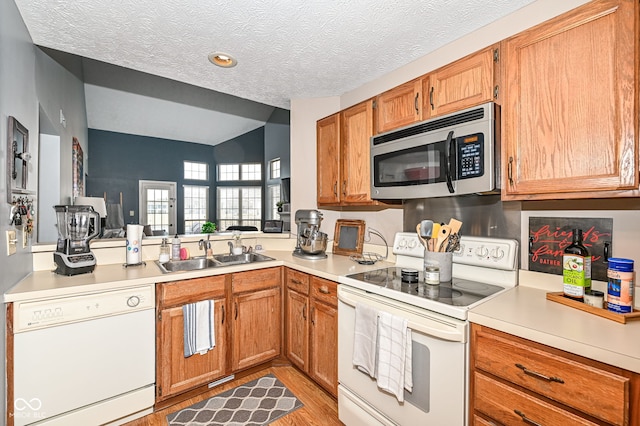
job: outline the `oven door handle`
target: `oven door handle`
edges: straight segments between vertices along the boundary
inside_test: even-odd
[[[462,342],[466,342],[466,325],[461,329],[455,324],[448,324],[440,320],[433,320],[433,326],[423,323],[419,324],[408,319],[408,328],[415,332],[449,341]],[[368,295],[364,296],[353,293],[343,289],[338,291],[338,297],[339,301],[355,309],[356,303],[366,304],[375,309],[385,310],[383,305],[388,304],[376,296]],[[340,321],[340,315],[338,315],[338,321]]]

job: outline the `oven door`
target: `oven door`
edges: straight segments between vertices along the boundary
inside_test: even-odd
[[[466,419],[468,340],[468,323],[376,295],[343,284],[339,286],[338,325],[338,404],[340,421],[350,426],[427,424],[442,425],[463,425]],[[352,359],[354,342],[355,308],[356,303],[362,303],[397,316],[406,318],[412,331],[412,350],[413,392],[405,392],[405,402],[400,404],[393,395],[379,389],[375,380],[353,366]]]

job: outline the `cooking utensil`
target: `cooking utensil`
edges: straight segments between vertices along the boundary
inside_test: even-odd
[[[446,242],[447,241],[450,234],[450,229],[448,225],[441,225],[440,228],[435,246],[435,250],[433,251],[443,251],[446,247],[445,241]]]
[[[461,228],[462,224],[462,222],[454,218],[451,218],[448,224],[448,225],[450,229],[450,233],[451,235],[456,234],[458,234]]]
[[[436,223],[434,222],[432,226],[431,238],[428,242],[430,251],[436,251],[436,246],[438,235],[440,231],[441,224],[440,223]]]
[[[419,239],[426,249],[428,249],[428,242],[422,237],[421,232],[421,226],[422,225],[418,224],[416,226],[416,232],[418,236]]]

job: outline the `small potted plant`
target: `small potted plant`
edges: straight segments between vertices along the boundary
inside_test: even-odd
[[[279,201],[276,203],[277,209],[278,212],[283,212],[283,209],[284,201]]]
[[[202,233],[214,233],[216,230],[216,224],[208,221],[202,225],[201,230]]]

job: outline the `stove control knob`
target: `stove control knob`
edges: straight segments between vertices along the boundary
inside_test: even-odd
[[[480,258],[486,258],[489,254],[489,250],[483,245],[476,249],[476,255]]]
[[[139,305],[141,301],[139,297],[137,296],[132,296],[127,299],[127,305],[130,307],[135,307]]]
[[[503,251],[500,247],[496,247],[495,249],[491,251],[491,257],[495,260],[499,260],[503,258],[505,254],[504,249]]]
[[[417,243],[415,240],[409,240],[408,247],[411,249],[415,248]]]

